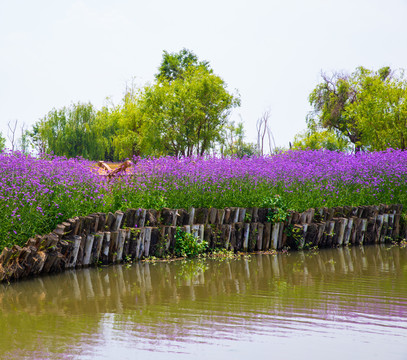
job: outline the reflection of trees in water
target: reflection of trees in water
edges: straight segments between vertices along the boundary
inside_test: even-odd
[[[182,336],[192,329],[188,325],[199,323],[204,327],[216,327],[219,331],[227,325],[244,320],[250,325],[260,313],[265,318],[272,316],[288,316],[299,312],[312,313],[323,318],[334,313],[345,316],[354,311],[389,316],[406,310],[406,304],[391,298],[398,296],[406,298],[407,249],[373,246],[362,248],[345,248],[321,250],[317,253],[307,252],[296,252],[274,256],[262,255],[236,260],[197,260],[166,263],[136,263],[129,267],[119,266],[97,269],[87,269],[34,279],[0,287],[0,325],[2,329],[28,329],[25,341],[34,345],[38,342],[38,333],[47,334],[57,333],[60,339],[69,338],[71,343],[80,342],[81,334],[89,334],[100,331],[99,326],[106,319],[105,314],[113,314],[114,321],[128,331],[139,334],[146,331],[152,336]],[[2,345],[16,339],[12,331],[3,335]],[[50,336],[54,348],[64,347]],[[376,301],[366,301],[367,297],[373,297]]]

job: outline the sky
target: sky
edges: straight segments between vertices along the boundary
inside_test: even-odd
[[[278,147],[287,147],[296,134],[306,129],[306,116],[312,110],[308,101],[309,94],[321,80],[321,72],[353,72],[359,65],[375,70],[387,65],[395,69],[407,69],[407,0],[305,0],[208,0],[204,1],[180,0],[35,0],[0,0],[0,131],[7,139],[8,125],[17,122],[19,135],[22,125],[27,129],[53,109],[79,102],[90,102],[98,109],[105,105],[108,97],[113,104],[120,104],[127,84],[134,82],[139,87],[153,81],[162,58],[163,51],[176,52],[186,48],[194,52],[200,60],[207,60],[216,74],[226,82],[229,91],[240,94],[241,106],[233,110],[230,120],[243,121],[247,140],[255,142],[257,137],[256,122],[268,110],[270,115],[270,127]]]

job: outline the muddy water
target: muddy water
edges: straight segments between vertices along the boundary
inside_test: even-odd
[[[370,246],[363,248],[322,250],[317,253],[297,253],[273,255],[256,255],[240,260],[200,260],[166,263],[137,263],[130,267],[120,266],[81,270],[0,286],[0,358],[15,359],[251,359],[401,359],[407,359],[407,248]]]

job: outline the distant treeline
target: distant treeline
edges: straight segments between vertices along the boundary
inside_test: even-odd
[[[107,105],[98,110],[90,103],[76,103],[60,109],[54,109],[36,123],[33,128],[25,133],[25,144],[29,143],[39,153],[52,153],[56,155],[71,157],[79,156],[91,160],[117,161],[134,156],[159,156],[166,155],[181,156],[202,155],[215,150],[224,154],[249,155],[256,151],[255,145],[244,143],[243,125],[231,123],[228,119],[231,110],[240,104],[239,96],[229,92],[224,81],[214,74],[207,61],[198,61],[197,56],[188,50],[184,49],[178,53],[168,53],[164,51],[162,61],[153,83],[138,89],[133,86],[126,89],[123,99],[118,105]]]
[[[188,50],[184,49],[177,53],[169,53],[165,51],[153,83],[140,88],[128,87],[119,105],[109,104],[97,110],[91,103],[75,103],[60,109],[54,109],[33,125],[32,129],[22,131],[18,148],[24,152],[31,148],[38,153],[49,153],[69,157],[79,156],[91,160],[117,161],[134,156],[156,156],[171,155],[176,157],[217,153],[223,155],[246,156],[277,152],[284,149],[277,149],[271,129],[270,112],[266,111],[256,122],[257,138],[256,143],[245,142],[243,123],[236,124],[228,119],[232,109],[241,105],[239,96],[228,91],[226,84],[211,68],[207,61],[199,61],[196,55]],[[293,142],[289,145],[291,149],[324,149],[348,152],[369,151],[380,151],[388,148],[407,149],[407,81],[402,70],[394,71],[387,66],[375,71],[359,66],[352,74],[334,73],[330,76],[323,73],[322,80],[309,95],[309,102],[314,109],[307,116],[307,130],[296,135]],[[15,150],[16,128],[9,124],[9,138]],[[0,149],[5,148],[5,139],[0,135]]]

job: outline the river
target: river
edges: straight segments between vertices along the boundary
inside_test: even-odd
[[[268,359],[407,359],[407,249],[396,246],[366,246],[272,255],[254,255],[237,259],[177,261],[172,262],[136,263],[130,266],[121,265],[77,270],[0,286],[0,358],[9,359]]]

